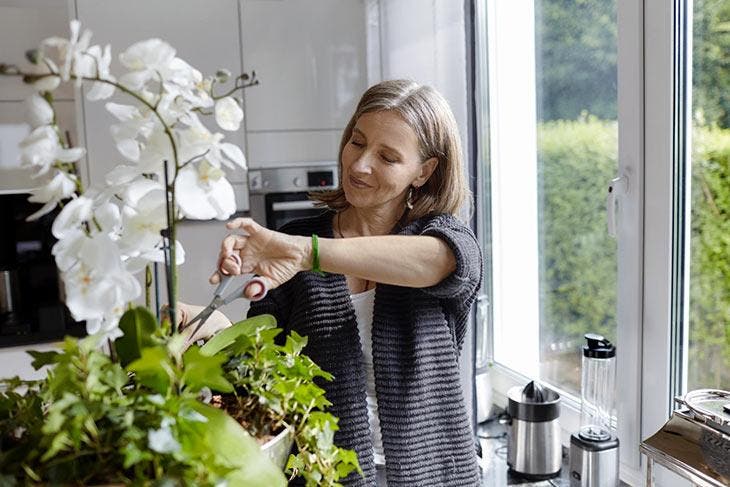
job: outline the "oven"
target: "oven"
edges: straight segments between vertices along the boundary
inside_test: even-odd
[[[289,221],[298,218],[317,215],[324,210],[320,207],[315,207],[315,203],[307,198],[307,194],[312,191],[337,188],[339,182],[338,173],[338,165],[336,161],[331,162],[311,163],[304,165],[281,167],[274,167],[250,170],[248,174],[250,211],[251,216],[254,220],[270,229],[277,229]]]

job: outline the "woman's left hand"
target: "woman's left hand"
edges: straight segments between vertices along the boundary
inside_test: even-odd
[[[250,273],[258,274],[266,283],[268,289],[272,289],[286,282],[299,272],[311,268],[311,248],[310,239],[306,237],[288,235],[265,228],[249,218],[236,218],[226,224],[228,229],[245,231],[245,235],[233,234],[226,237],[222,243],[218,261],[218,270],[210,278],[210,283],[215,284],[220,281],[220,274],[235,275]],[[252,285],[245,289],[245,297],[250,299],[263,290],[257,285]],[[236,253],[241,260],[230,257]]]

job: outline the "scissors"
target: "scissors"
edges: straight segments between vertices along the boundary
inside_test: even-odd
[[[239,298],[244,297],[244,292],[247,287],[255,283],[259,284],[262,290],[250,299],[256,301],[263,299],[267,293],[267,288],[264,280],[252,274],[246,274],[242,276],[221,275],[221,280],[215,291],[212,301],[202,310],[188,323],[188,327],[198,322],[190,336],[191,341],[215,310]],[[235,277],[243,277],[244,281],[241,285],[237,286],[232,292],[225,294],[228,289],[234,281]]]

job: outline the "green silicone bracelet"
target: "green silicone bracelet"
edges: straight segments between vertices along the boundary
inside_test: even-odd
[[[319,254],[318,243],[318,237],[316,234],[312,234],[312,272],[324,277],[325,273],[320,268]]]

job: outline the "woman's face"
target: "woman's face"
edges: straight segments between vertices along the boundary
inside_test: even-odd
[[[437,160],[433,158],[423,163],[420,160],[417,135],[396,112],[390,111],[364,113],[356,122],[351,137],[342,151],[342,186],[348,202],[356,208],[403,208],[410,186],[419,187],[425,183],[435,168]]]

